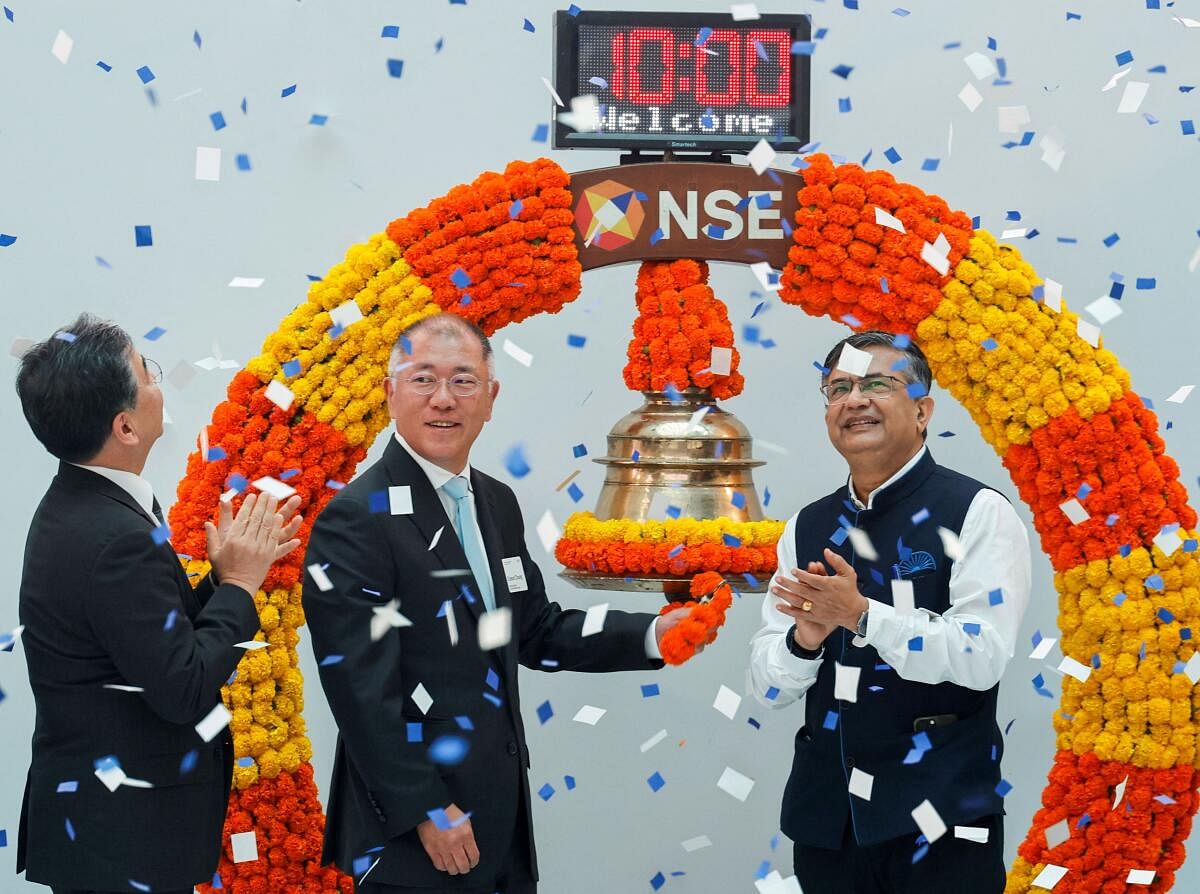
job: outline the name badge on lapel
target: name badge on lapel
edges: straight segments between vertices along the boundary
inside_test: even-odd
[[[529,590],[520,556],[503,558],[502,563],[508,588],[510,594]]]

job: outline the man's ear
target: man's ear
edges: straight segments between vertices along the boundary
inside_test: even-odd
[[[133,445],[137,441],[137,436],[131,423],[128,412],[122,411],[116,415],[113,419],[110,431],[110,437],[116,440],[120,444],[127,446]]]
[[[927,395],[917,401],[918,414],[917,418],[923,429],[927,428],[932,418],[934,407],[934,399]]]

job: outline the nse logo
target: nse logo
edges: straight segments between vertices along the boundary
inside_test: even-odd
[[[646,217],[645,203],[657,205],[657,228],[650,235],[651,245],[677,236],[687,240],[696,240],[701,232],[714,240],[782,240],[786,236],[780,223],[782,190],[750,190],[744,196],[733,190],[721,188],[704,191],[694,189],[683,191],[679,197],[670,189],[658,190],[655,204],[647,194],[614,180],[606,180],[582,191],[575,208],[575,221],[584,246],[610,251],[627,246],[638,238]]]

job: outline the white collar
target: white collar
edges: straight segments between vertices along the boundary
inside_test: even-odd
[[[927,446],[923,444],[920,450],[903,466],[892,476],[869,494],[868,499],[865,505],[859,500],[853,485],[852,475],[848,477],[847,485],[852,502],[860,509],[872,509],[873,500],[878,493],[894,483],[912,469],[928,451]]]
[[[469,464],[458,474],[445,469],[426,459],[416,452],[396,430],[394,434],[395,439],[408,453],[426,475],[435,491],[440,490],[445,483],[456,477],[463,477],[468,482],[468,492],[472,492],[470,474],[470,468]]]
[[[95,466],[72,463],[71,464],[98,474],[114,483],[128,493],[157,527],[159,523],[153,512],[154,495],[151,484],[139,475],[129,471],[100,466]]]

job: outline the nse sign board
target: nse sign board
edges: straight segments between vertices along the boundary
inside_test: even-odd
[[[634,164],[571,174],[571,185],[576,244],[583,270],[641,259],[695,258],[748,263],[766,262],[780,270],[786,263],[798,192],[804,185],[801,175],[774,170],[759,176],[751,168],[729,164],[669,162]]]

